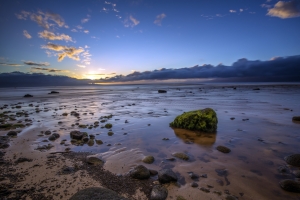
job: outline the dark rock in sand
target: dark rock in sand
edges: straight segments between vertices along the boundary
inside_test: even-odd
[[[16,163],[28,162],[32,162],[32,159],[27,158],[23,157],[18,158],[15,162]]]
[[[202,187],[201,186],[200,190],[206,193],[209,193],[211,191],[209,189]]]
[[[167,91],[165,90],[158,90],[158,93],[167,93]]]
[[[45,135],[50,135],[51,133],[51,131],[47,130],[46,132],[45,130]]]
[[[0,158],[2,158],[5,154],[5,152],[0,151]]]
[[[0,149],[4,149],[9,147],[9,143],[8,145],[9,140],[9,136],[0,136]]]
[[[196,174],[192,172],[188,172],[188,173],[191,178],[191,179],[195,180],[199,179],[199,175]]]
[[[197,110],[183,113],[183,114],[176,117],[174,121],[170,123],[170,126],[176,128],[181,128],[190,130],[194,130],[206,132],[215,132],[217,129],[217,125],[218,121],[217,116],[214,110],[210,108],[206,108],[202,110]]]
[[[150,169],[149,168],[150,175],[157,175],[158,173],[158,171]]]
[[[53,141],[60,137],[61,136],[57,133],[53,133],[48,139],[48,140]]]
[[[238,200],[240,199],[235,196],[231,195],[227,195],[226,198],[226,200]]]
[[[151,164],[154,162],[154,157],[152,156],[147,156],[142,159],[142,160],[144,163]]]
[[[69,200],[101,200],[99,199],[108,200],[129,200],[125,198],[121,196],[120,196],[115,192],[111,190],[105,188],[95,187],[91,187],[89,188],[88,188],[81,190],[73,195]]]
[[[168,195],[168,191],[164,186],[160,185],[157,185],[153,186],[150,197],[150,200],[164,200],[166,199]]]
[[[198,184],[196,182],[192,182],[194,183],[191,183],[191,187],[198,187]]]
[[[295,116],[291,119],[294,121],[299,121],[300,123],[300,116]]]
[[[300,193],[300,182],[292,180],[285,179],[287,180],[283,180],[279,182],[280,185],[282,189],[283,189],[290,192]]]
[[[24,95],[24,97],[33,97],[33,96],[29,94],[25,94],[27,95]]]
[[[294,170],[293,173],[296,177],[296,178],[300,178],[300,170]]]
[[[163,169],[159,171],[158,174],[158,178],[159,182],[163,183],[176,182],[178,179],[176,174],[170,169]]]
[[[139,165],[135,167],[131,170],[130,171],[129,173],[130,177],[137,179],[148,179],[150,177],[150,173],[148,169],[144,166],[143,165]]]
[[[71,139],[81,140],[85,135],[87,137],[88,136],[86,132],[75,131],[71,131],[70,134]]]
[[[298,167],[300,167],[300,154],[294,154],[287,156],[284,158],[286,162],[290,165]]]
[[[289,171],[288,167],[284,166],[280,166],[277,168],[280,173],[285,173],[289,172]]]
[[[177,152],[172,154],[173,156],[183,160],[189,160],[189,156],[188,155],[184,153],[179,153]]]
[[[252,90],[260,90],[260,88],[255,88]]]
[[[10,131],[7,133],[7,137],[8,136],[14,137],[12,136],[17,136],[17,132],[15,131]]]
[[[53,146],[53,145],[50,144],[46,145],[39,146],[34,150],[45,151],[50,149],[55,146]]]
[[[232,151],[228,148],[224,146],[217,146],[217,148],[216,149],[221,152],[224,153],[228,153]]]
[[[49,92],[51,93],[47,93],[50,94],[58,94],[60,92],[54,91]]]
[[[88,157],[87,159],[87,163],[93,165],[98,165],[102,166],[104,163],[104,161],[96,157],[90,156],[92,157]]]

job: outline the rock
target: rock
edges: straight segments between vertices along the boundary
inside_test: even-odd
[[[158,93],[167,93],[167,91],[165,90],[158,90]]]
[[[291,180],[285,179],[287,180],[283,180],[279,182],[280,185],[282,189],[283,189],[290,192],[300,193],[300,182],[294,181],[295,180]]]
[[[184,153],[179,153],[177,152],[172,154],[173,156],[183,160],[187,160],[185,161],[189,160],[189,156],[188,155]]]
[[[105,128],[109,129],[112,128],[112,124],[108,123],[106,125],[105,123]]]
[[[86,143],[89,141],[89,138],[84,136],[82,139],[83,142]]]
[[[252,90],[260,90],[260,88],[255,88]]]
[[[50,94],[58,94],[60,92],[54,91],[49,92],[51,93],[47,93]]]
[[[300,116],[295,116],[291,119],[294,121],[300,121]]]
[[[217,129],[217,125],[218,121],[217,116],[214,110],[210,108],[204,108],[206,109],[193,111],[183,113],[183,114],[176,117],[174,121],[170,123],[170,126],[176,128],[181,128],[185,129],[201,131],[206,132],[215,132]]]
[[[154,157],[152,156],[147,156],[142,159],[142,160],[144,163],[151,164],[154,162]]]
[[[209,193],[211,191],[209,189],[202,187],[199,189],[204,192]]]
[[[89,135],[85,132],[75,131],[71,131],[70,134],[71,139],[81,140],[83,137],[84,136],[88,137],[87,136]]]
[[[217,146],[217,148],[216,149],[221,152],[224,153],[228,153],[232,151],[228,148],[224,146]]]
[[[130,171],[129,173],[130,177],[137,179],[148,179],[150,177],[150,173],[148,169],[144,166],[143,165],[139,165],[135,167],[131,170]]]
[[[227,195],[226,198],[226,200],[240,200],[235,196],[231,195]]]
[[[95,136],[91,134],[89,135],[90,139],[94,139],[95,137]]]
[[[164,186],[160,185],[154,185],[151,192],[150,196],[150,200],[164,200],[166,199],[168,195],[168,191]]]
[[[94,140],[97,142],[95,143],[99,145],[103,144],[103,141],[102,140]]]
[[[53,133],[48,139],[48,140],[53,141],[60,137],[61,136],[57,133]]]
[[[0,151],[0,158],[2,158],[5,154],[5,152]]]
[[[158,180],[162,183],[167,183],[175,181],[176,183],[177,179],[178,179],[176,174],[170,169],[163,169],[159,171],[158,174]]]
[[[23,157],[18,158],[15,162],[15,163],[28,162],[32,162],[32,159],[27,158]]]
[[[87,159],[87,163],[93,165],[98,165],[102,166],[104,163],[104,161],[96,157],[90,156],[92,157],[88,157]]]
[[[46,145],[39,146],[34,150],[45,151],[50,149],[55,146],[53,146],[53,145],[50,144]]]
[[[150,169],[149,168],[150,175],[157,175],[158,173],[158,171]]]
[[[33,97],[33,96],[29,94],[25,94],[24,97]]]
[[[112,136],[114,133],[111,131],[109,131],[108,134],[108,136]]]
[[[45,135],[50,135],[51,133],[51,131],[47,130],[46,132],[45,130]]]
[[[9,131],[7,134],[7,136],[14,137],[12,136],[17,136],[17,132],[15,131]]]
[[[125,198],[121,196],[120,196],[115,192],[111,190],[105,188],[95,187],[91,187],[89,188],[88,188],[81,190],[73,195],[69,200],[97,200],[101,199],[106,200],[106,199],[113,200],[129,200]]]
[[[300,170],[294,170],[293,173],[296,177],[296,178],[300,178]]]
[[[285,166],[280,166],[277,168],[280,173],[285,173],[289,172],[289,169]]]
[[[94,140],[93,139],[89,139],[88,144],[87,142],[88,146],[93,146],[94,144]]]
[[[298,167],[300,167],[300,154],[294,154],[284,157],[285,161],[290,165]]]
[[[198,187],[198,184],[196,182],[192,182],[194,183],[191,183],[191,187]]]
[[[199,179],[199,175],[196,174],[192,172],[188,172],[188,173],[191,178],[191,179],[195,180]]]

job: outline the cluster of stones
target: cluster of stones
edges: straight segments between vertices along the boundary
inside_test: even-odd
[[[300,193],[300,182],[298,181],[300,177],[300,154],[294,154],[287,156],[284,158],[288,165],[290,165],[293,167],[298,168],[292,172],[293,176],[297,179],[296,180],[290,179],[286,179],[279,182],[279,184],[281,187],[283,189],[290,192]],[[285,173],[289,171],[289,169],[285,167],[281,167],[278,169],[281,173]]]
[[[90,146],[92,146],[96,143],[95,142],[100,145],[101,144],[103,144],[102,140],[95,140],[95,136],[91,134],[89,136],[86,132],[82,132],[75,130],[76,131],[71,131],[70,134],[71,142],[73,145],[77,145],[77,146],[86,144]]]

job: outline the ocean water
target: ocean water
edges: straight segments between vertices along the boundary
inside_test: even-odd
[[[180,176],[179,182],[180,188],[169,188],[169,193],[185,195],[190,189],[189,184],[193,182],[187,172],[193,172],[199,175],[207,173],[207,178],[200,178],[198,183],[200,187],[214,186],[210,191],[228,191],[241,199],[300,199],[300,195],[282,190],[279,186],[279,181],[285,179],[296,179],[291,173],[280,173],[277,169],[281,166],[287,166],[290,171],[298,169],[287,165],[283,158],[288,155],[300,152],[299,144],[300,140],[300,124],[293,122],[291,117],[300,115],[300,84],[263,83],[246,83],[242,84],[232,83],[218,83],[213,84],[185,85],[176,84],[162,85],[94,85],[78,87],[45,87],[23,88],[0,88],[0,112],[7,111],[14,113],[21,110],[28,111],[30,117],[33,121],[31,126],[24,128],[20,134],[24,135],[37,130],[49,130],[58,132],[61,136],[57,141],[51,143],[56,146],[50,151],[61,151],[67,147],[59,144],[62,139],[67,139],[66,143],[70,144],[69,132],[73,130],[78,130],[93,134],[105,143],[101,145],[68,146],[73,151],[90,151],[106,159],[106,168],[117,174],[125,174],[133,165],[142,164],[141,159],[146,155],[152,155],[155,159],[154,164],[143,164],[152,169],[171,168]],[[218,118],[218,128],[216,134],[208,134],[204,133],[197,135],[193,132],[169,127],[169,123],[178,115],[188,111],[207,108],[212,108],[216,111]],[[111,130],[115,134],[108,136],[108,129],[98,127],[90,129],[70,125],[77,123],[91,125],[102,117],[113,114],[112,118],[107,121],[113,125]],[[171,158],[173,152],[183,152],[190,156],[189,161],[178,160],[168,162],[165,158]],[[228,146],[232,151],[228,154],[224,154],[216,150],[217,145]],[[37,148],[47,136],[36,138],[31,148]],[[62,113],[69,113],[73,111],[80,113],[80,120],[73,116],[62,116]],[[204,193],[199,190],[192,190],[194,196]],[[22,98],[27,93],[35,96],[31,98]],[[158,89],[165,89],[168,93],[157,93]],[[223,198],[211,193],[213,199]],[[219,170],[226,171],[225,175],[220,175]],[[47,94],[53,90],[60,94]],[[20,109],[15,108],[15,104],[22,105]],[[3,109],[4,104],[10,105]],[[259,87],[261,90],[252,90]],[[170,140],[161,140],[166,137]],[[32,103],[33,107],[27,106]],[[35,112],[37,108],[41,111]],[[0,134],[5,134],[4,130]]]

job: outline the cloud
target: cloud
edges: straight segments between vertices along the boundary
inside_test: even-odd
[[[21,13],[16,15],[17,18],[22,20],[26,20],[29,18],[40,26],[46,29],[48,29],[52,26],[58,25],[60,27],[68,27],[65,23],[63,19],[59,14],[48,12],[45,13],[39,10],[37,13],[33,13],[25,11],[21,11]],[[51,24],[50,21],[55,22],[55,24]]]
[[[236,13],[236,10],[229,10],[230,13]]]
[[[268,9],[268,11],[267,15],[274,17],[278,17],[284,19],[288,18],[299,17],[300,15],[300,1],[293,0],[288,2],[280,1],[279,1],[275,4],[274,8]]]
[[[27,39],[31,39],[33,37],[25,30],[23,30],[23,34]]]
[[[136,19],[131,15],[130,14],[129,19],[127,18],[123,21],[125,22],[123,22],[125,27],[133,27],[139,24],[141,22]]]
[[[261,7],[266,8],[271,8],[273,6],[266,4],[261,4]]]
[[[51,40],[60,40],[69,41],[73,42],[71,37],[67,35],[63,34],[57,35],[55,35],[55,33],[45,30],[43,31],[38,33],[40,38]]]
[[[77,64],[78,67],[85,68],[86,66],[85,65],[81,65]]]
[[[68,57],[74,60],[78,61],[80,60],[79,55],[80,53],[84,52],[84,49],[80,47],[80,48],[71,47],[60,45],[53,44],[51,43],[46,44],[48,45],[43,45],[42,48],[45,49],[54,51],[59,52],[61,52],[58,55],[58,60],[59,62],[63,60],[66,57]]]
[[[16,67],[23,66],[23,65],[11,63],[2,63],[4,62],[0,63],[0,65],[5,66],[9,66]]]
[[[243,9],[239,9],[240,13],[241,12],[245,11]]]
[[[75,29],[72,29],[71,32],[79,32]]]
[[[161,26],[161,24],[162,20],[167,16],[163,13],[161,14],[156,16],[156,18],[154,22],[154,24],[159,25],[157,26]]]
[[[50,64],[51,63],[45,62],[43,62],[39,63],[30,61],[26,61],[23,63],[27,65],[42,66],[49,66]]]
[[[67,70],[63,70],[48,68],[34,67],[31,67],[31,71],[41,71],[54,72],[54,73],[57,72],[70,72]]]
[[[84,30],[83,32],[87,34],[89,33],[89,30]]]
[[[157,80],[178,79],[201,78],[240,78],[245,79],[249,78],[261,77],[266,80],[271,79],[275,77],[280,77],[288,81],[290,80],[289,77],[293,77],[300,81],[300,55],[296,56],[284,57],[277,57],[276,59],[265,61],[250,61],[245,58],[240,59],[234,63],[230,66],[220,64],[216,66],[210,65],[211,64],[201,66],[197,65],[193,67],[188,68],[172,69],[168,69],[164,68],[159,70],[139,72],[135,71],[125,76],[119,75],[101,81],[110,82],[123,82],[127,81],[148,80]]]

